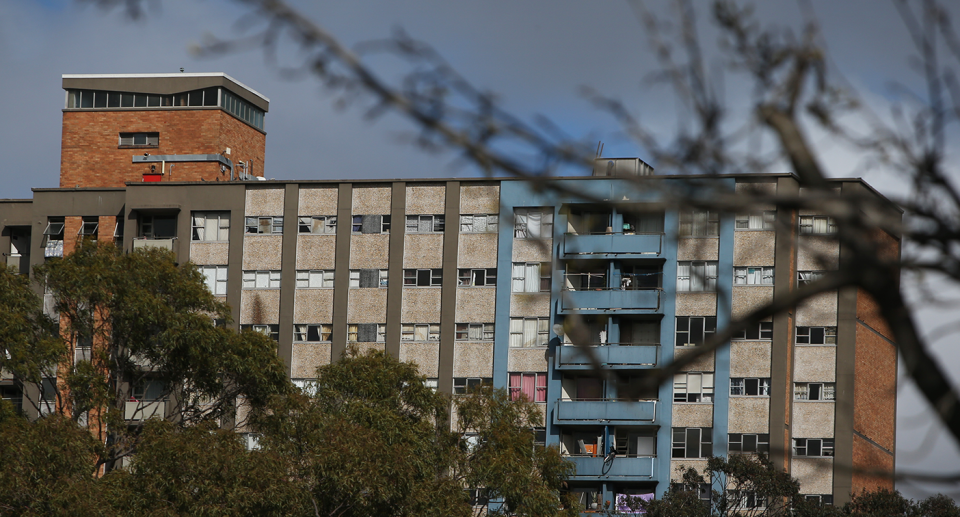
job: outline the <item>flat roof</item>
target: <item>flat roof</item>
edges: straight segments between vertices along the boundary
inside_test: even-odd
[[[226,88],[252,104],[266,112],[269,107],[269,98],[244,84],[225,73],[218,72],[214,73],[171,73],[149,74],[62,74],[62,89],[85,89],[115,91],[168,95],[192,90],[218,86]]]

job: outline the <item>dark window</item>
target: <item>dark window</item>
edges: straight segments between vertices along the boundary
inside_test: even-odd
[[[672,458],[709,458],[712,454],[712,428],[673,428],[672,438]]]
[[[478,389],[482,386],[488,386],[492,385],[492,378],[487,377],[483,378],[454,378],[454,394],[465,394]]]
[[[159,132],[144,132],[142,133],[119,133],[119,146],[124,147],[132,146],[135,147],[157,147],[159,144]]]
[[[729,436],[729,453],[769,453],[769,434],[749,434],[731,433]]]
[[[739,340],[772,340],[773,322],[770,322],[761,322],[758,324],[752,325],[746,329],[737,332],[733,334],[732,339]]]
[[[708,336],[715,333],[717,318],[713,316],[706,317],[688,316],[676,317],[676,327],[675,346],[695,346],[702,345]]]

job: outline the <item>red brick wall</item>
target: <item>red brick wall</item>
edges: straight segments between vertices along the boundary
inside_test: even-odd
[[[76,249],[78,238],[78,234],[81,228],[82,222],[82,217],[76,216],[69,216],[64,218],[64,233],[63,252],[64,256],[72,254]]]
[[[894,466],[893,456],[883,451],[859,436],[853,435],[853,459],[854,471],[852,475],[852,494],[857,494],[863,491],[874,491],[879,488],[894,489],[894,483],[892,477],[892,473]],[[872,473],[879,470],[879,475]]]
[[[179,110],[128,111],[64,111],[63,116],[61,155],[61,187],[122,187],[125,182],[142,182],[142,175],[150,172],[150,164],[132,162],[132,156],[142,156],[145,151],[153,155],[192,154],[218,154],[227,147],[233,149],[229,159],[235,162],[252,158],[254,165],[253,174],[262,176],[265,147],[265,135],[219,109]],[[229,170],[222,174],[216,162],[176,163],[172,175],[172,181],[210,181],[229,179]],[[120,132],[159,132],[159,146],[148,148],[118,148]],[[161,181],[171,181],[169,172]],[[161,164],[156,163],[156,171],[160,172]]]

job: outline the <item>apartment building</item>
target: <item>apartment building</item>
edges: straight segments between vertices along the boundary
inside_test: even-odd
[[[871,478],[852,467],[894,469],[897,355],[888,330],[857,290],[826,293],[737,335],[728,346],[701,358],[654,393],[629,389],[639,375],[692,351],[720,327],[837,266],[841,253],[832,220],[818,214],[747,206],[738,214],[677,210],[663,204],[664,190],[683,188],[691,178],[659,175],[638,158],[601,160],[593,176],[558,178],[559,189],[542,189],[515,179],[263,180],[266,98],[223,73],[137,76],[66,76],[61,188],[34,189],[32,200],[0,200],[0,244],[8,264],[28,275],[31,266],[72,251],[81,238],[115,241],[127,251],[157,245],[200,267],[212,292],[229,302],[237,325],[273,336],[293,382],[308,383],[318,366],[338,358],[348,345],[380,349],[414,363],[439,391],[456,394],[487,383],[543,406],[542,442],[558,446],[578,467],[570,484],[588,508],[629,495],[664,494],[681,465],[702,468],[710,455],[766,452],[800,481],[804,495],[842,504],[853,490],[892,485],[892,479]],[[727,192],[802,193],[795,175],[763,174],[706,179]],[[41,390],[4,377],[0,389],[4,398],[40,397]],[[838,195],[876,193],[860,179],[835,180]],[[648,175],[659,188],[638,187],[630,175]],[[593,360],[620,378],[617,384],[596,373]],[[572,344],[574,334],[590,342],[590,355]],[[882,235],[893,252],[900,253],[898,236]]]

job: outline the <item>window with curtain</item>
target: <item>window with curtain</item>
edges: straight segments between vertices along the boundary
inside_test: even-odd
[[[509,375],[509,393],[512,400],[520,400],[524,398],[533,402],[546,402],[547,378],[545,373],[525,373],[511,372]]]
[[[534,262],[530,263],[520,262],[514,262],[512,272],[512,292],[548,292],[550,289],[551,278],[550,267],[550,263],[546,262]]]
[[[719,236],[719,214],[715,212],[692,210],[679,212],[679,235],[682,237],[715,237]]]
[[[553,226],[553,212],[552,208],[517,208],[514,210],[515,232],[515,238],[524,239],[552,238]]]
[[[734,270],[734,285],[773,285],[774,281],[774,267],[736,267]]]
[[[740,214],[736,215],[735,224],[735,229],[739,231],[746,230],[773,230],[776,217],[776,211],[766,211],[756,214]]]
[[[227,266],[198,266],[204,277],[204,282],[210,292],[216,295],[226,295],[227,289]]]
[[[678,269],[677,292],[711,292],[716,290],[717,274],[717,261],[681,261],[677,263]]]
[[[808,234],[821,235],[834,234],[838,231],[835,221],[832,217],[822,216],[800,216],[799,229],[799,234]]]
[[[549,339],[549,318],[510,318],[510,334],[509,343],[511,347],[536,347],[547,346]]]
[[[192,218],[192,241],[229,241],[229,236],[230,216],[229,212],[194,212]]]

